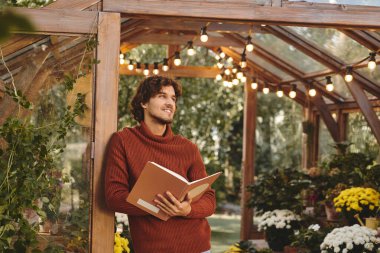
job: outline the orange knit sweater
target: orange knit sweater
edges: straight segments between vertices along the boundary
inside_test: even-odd
[[[188,140],[178,135],[174,135],[168,125],[164,136],[157,136],[152,133],[143,121],[141,125],[133,128],[125,128],[121,131],[113,134],[109,143],[107,155],[105,185],[106,203],[111,210],[128,214],[132,242],[136,253],[200,253],[210,249],[210,227],[205,217],[209,216],[215,212],[215,195],[213,190],[208,191],[197,201],[191,204],[192,209],[189,215],[185,217],[172,217],[167,221],[163,221],[126,202],[129,192],[133,187],[147,161],[152,161],[171,169],[191,181],[207,176],[198,148]]]

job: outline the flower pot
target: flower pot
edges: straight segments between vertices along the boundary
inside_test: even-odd
[[[378,228],[380,224],[380,220],[378,218],[370,217],[365,219],[365,226],[371,229],[377,230],[377,228]]]
[[[285,246],[284,249],[284,253],[298,253],[298,248],[296,247],[289,246]]]
[[[335,210],[335,208],[327,205],[325,205],[325,209],[326,217],[328,221],[334,221],[338,220],[339,216],[339,215]]]
[[[276,229],[270,228],[265,231],[266,236],[266,240],[270,249],[274,251],[283,251],[285,246],[290,244],[291,242],[290,237],[293,233],[293,230],[287,229]]]

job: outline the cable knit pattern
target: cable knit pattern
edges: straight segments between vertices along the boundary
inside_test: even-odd
[[[189,215],[185,217],[173,217],[165,222],[126,202],[127,196],[134,185],[144,166],[149,161],[153,161],[181,175],[191,181],[207,176],[204,164],[197,146],[181,136],[173,134],[169,125],[164,136],[157,136],[152,133],[143,121],[139,126],[132,128],[125,128],[121,131],[114,133],[108,145],[105,184],[106,203],[111,210],[128,214],[132,240],[136,253],[200,253],[210,249],[210,227],[205,217],[209,216],[215,212],[215,196],[214,191],[210,189],[197,201],[191,204],[192,209]]]

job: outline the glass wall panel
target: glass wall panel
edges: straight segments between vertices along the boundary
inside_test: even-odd
[[[320,118],[319,136],[319,140],[318,161],[319,162],[326,160],[331,155],[336,153],[336,151],[334,147],[333,146],[335,142],[332,138],[330,133],[327,128],[323,120]]]
[[[4,60],[0,60],[0,164],[0,203],[2,214],[0,218],[0,226],[8,225],[8,230],[0,234],[0,248],[17,250],[14,252],[30,252],[34,248],[38,248],[44,252],[89,252],[90,179],[91,135],[92,86],[93,80],[92,71],[94,55],[93,50],[96,44],[92,38],[80,37],[33,35],[15,35],[0,45],[2,55]]]

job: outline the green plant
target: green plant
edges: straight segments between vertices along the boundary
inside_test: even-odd
[[[291,237],[291,242],[292,240],[291,246],[297,247],[299,253],[320,253],[320,245],[323,241],[325,237],[332,229],[330,228],[321,228],[318,224],[315,224],[311,225],[307,228],[303,228],[296,233],[292,236]]]
[[[305,175],[296,169],[290,168],[285,169],[276,169],[264,172],[258,176],[257,180],[252,185],[248,186],[248,189],[252,194],[247,206],[254,208],[259,213],[261,213],[277,209],[288,209],[297,213],[299,213],[303,210],[301,194],[302,190],[307,188],[310,184],[310,180],[306,179]]]
[[[236,243],[231,246],[230,247],[225,253],[233,253],[237,252],[246,253],[258,253],[258,251],[255,246],[251,241],[241,241]]]

